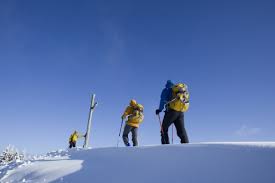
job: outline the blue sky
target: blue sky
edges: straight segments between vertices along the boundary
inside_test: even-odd
[[[154,112],[158,105],[161,91],[167,79],[188,84],[191,96],[190,109],[185,115],[186,128],[191,142],[220,141],[275,141],[275,100],[274,96],[275,90],[275,36],[274,11],[275,5],[274,1],[139,1],[18,1],[0,1],[0,110],[1,138],[0,149],[10,144],[31,153],[40,153],[59,148],[65,148],[70,134],[74,129],[84,132],[86,127],[91,93],[96,93],[96,98],[99,104],[94,114],[91,141],[91,147],[116,146],[121,114],[132,97],[145,106],[145,119],[140,128],[139,137],[140,145],[160,144],[159,125]],[[81,146],[83,141],[78,141]]]

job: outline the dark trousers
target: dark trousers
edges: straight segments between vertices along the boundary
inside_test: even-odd
[[[126,124],[124,128],[123,135],[123,139],[124,143],[126,146],[130,146],[129,142],[128,135],[131,131],[132,134],[132,138],[133,146],[138,146],[138,142],[137,137],[138,133],[138,129],[137,127],[133,127]]]
[[[161,131],[161,140],[162,144],[167,144],[171,143],[169,141],[168,130],[171,124],[175,123],[174,124],[176,128],[178,137],[181,139],[181,143],[189,143],[188,137],[184,126],[184,113],[182,112],[180,112],[170,109],[169,110],[165,112],[165,114],[162,125],[163,133]]]
[[[76,142],[70,141],[69,144],[69,148],[76,147]]]

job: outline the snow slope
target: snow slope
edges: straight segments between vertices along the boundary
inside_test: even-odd
[[[34,183],[43,182],[72,182],[83,183],[87,182],[96,183],[160,183],[249,183],[275,183],[275,142],[258,143],[205,143],[197,144],[156,146],[117,148],[103,148],[84,150],[80,149],[69,151],[61,151],[53,152],[37,160],[15,166],[11,168],[4,167],[0,168],[0,183],[21,182],[30,182]]]

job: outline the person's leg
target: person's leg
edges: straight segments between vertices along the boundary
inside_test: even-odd
[[[73,144],[74,149],[76,146],[76,141],[73,141],[75,142],[72,142]]]
[[[178,137],[181,139],[181,143],[189,143],[189,140],[187,135],[186,130],[184,126],[184,114],[182,111],[178,116],[178,117],[174,123],[176,128]]]
[[[133,146],[138,146],[138,142],[137,138],[138,134],[138,128],[136,127],[132,127],[131,132],[132,134],[132,138]]]
[[[73,146],[73,144],[70,140],[69,144],[69,148],[72,148]]]
[[[163,144],[167,144],[171,143],[169,141],[168,130],[170,126],[174,121],[176,118],[177,117],[175,112],[177,111],[171,110],[170,110],[166,112],[165,113],[162,125],[161,134],[161,143]]]
[[[125,145],[126,146],[130,146],[129,142],[128,135],[132,128],[132,127],[126,124],[124,128],[123,135],[123,141]]]

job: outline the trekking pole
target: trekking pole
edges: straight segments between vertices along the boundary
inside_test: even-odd
[[[174,125],[172,123],[172,145],[174,141],[174,132],[173,134],[174,129]]]
[[[123,119],[122,118],[120,129],[118,138],[117,143],[117,148],[119,144],[120,134],[121,136],[121,131],[123,123]]]
[[[159,120],[161,131],[163,138],[165,145],[166,143],[164,135],[164,132],[162,127],[162,123],[160,117],[160,116],[161,115],[157,114]]]

